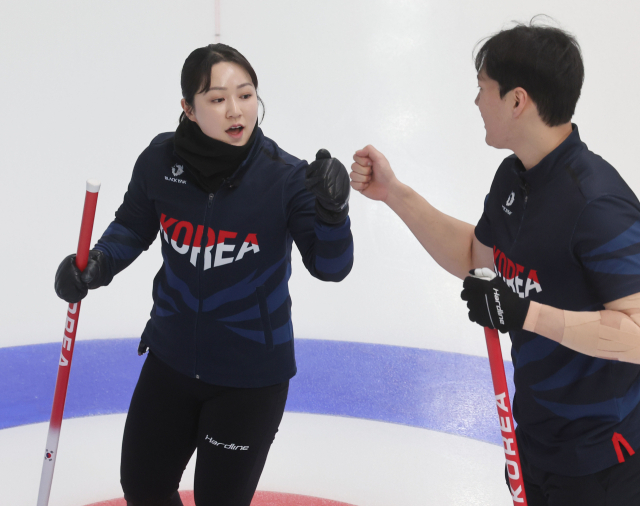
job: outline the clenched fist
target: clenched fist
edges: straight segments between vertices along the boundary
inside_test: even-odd
[[[336,224],[345,220],[349,211],[348,203],[350,190],[348,173],[343,164],[338,160],[332,157],[327,149],[320,149],[316,155],[316,160],[307,167],[305,183],[305,187],[316,196],[316,215],[322,221],[329,224]]]
[[[54,286],[57,296],[69,303],[74,303],[83,299],[87,294],[89,289],[94,289],[109,284],[108,273],[107,259],[102,251],[93,249],[89,253],[87,267],[81,272],[76,265],[75,259],[76,255],[72,254],[66,257],[60,264],[56,272]]]
[[[351,179],[351,187],[372,200],[386,201],[389,195],[390,187],[399,183],[385,156],[372,146],[369,145],[362,149],[357,151],[353,156],[354,162],[351,167],[352,171],[350,175]]]

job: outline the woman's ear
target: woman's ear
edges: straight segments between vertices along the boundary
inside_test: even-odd
[[[186,101],[184,98],[181,101],[181,106],[184,112],[188,119],[192,121],[197,123],[193,109]]]

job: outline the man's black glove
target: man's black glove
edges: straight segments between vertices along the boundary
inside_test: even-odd
[[[328,224],[337,224],[345,220],[348,214],[348,204],[350,189],[349,175],[343,164],[338,160],[332,157],[327,149],[320,149],[316,155],[316,160],[307,167],[306,174],[305,187],[316,195],[316,214],[320,220]]]
[[[55,277],[55,289],[57,296],[69,303],[74,303],[80,301],[87,295],[88,289],[94,289],[108,284],[110,280],[108,274],[107,257],[101,250],[90,250],[87,266],[82,272],[77,268],[75,260],[76,255],[72,254],[68,256],[62,261],[57,270]]]
[[[522,329],[529,309],[530,301],[519,297],[501,278],[496,276],[490,269],[484,268],[470,271],[471,276],[464,279],[461,295],[462,300],[466,300],[469,311],[469,319],[485,327],[498,330],[503,333],[510,331]]]

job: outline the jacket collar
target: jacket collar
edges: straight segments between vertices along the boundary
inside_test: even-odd
[[[235,172],[229,177],[227,179],[230,188],[239,186],[246,172],[252,163],[257,157],[261,150],[264,143],[264,135],[261,129],[257,125],[256,128],[255,138],[253,144],[246,157]],[[183,163],[187,162],[177,154],[174,147],[173,152],[173,156],[179,159]]]
[[[515,169],[523,184],[528,189],[537,189],[543,186],[556,175],[563,166],[568,165],[575,156],[582,148],[586,147],[580,138],[577,125],[572,124],[572,132],[562,143],[546,156],[535,166],[528,170],[525,169],[521,161],[516,158]]]
[[[262,148],[264,141],[264,135],[261,129],[256,125],[256,136],[252,146],[247,156],[234,173],[228,178],[229,185],[230,189],[239,186],[248,169],[259,154]]]

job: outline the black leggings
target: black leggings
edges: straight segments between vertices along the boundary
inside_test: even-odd
[[[249,506],[283,414],[288,392],[289,382],[261,388],[235,388],[210,385],[177,372],[150,353],[143,367],[133,395],[124,430],[121,463],[121,482],[127,502],[132,506],[173,506],[182,504],[177,493],[182,474],[193,453],[198,448],[194,484],[195,503],[199,506]]]

